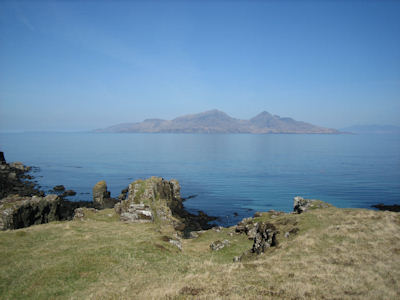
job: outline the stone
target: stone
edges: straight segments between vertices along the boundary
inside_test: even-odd
[[[236,256],[233,258],[233,262],[240,262],[241,260],[241,256]]]
[[[90,208],[80,207],[74,210],[74,214],[73,218],[74,220],[78,220],[83,221],[89,212],[93,213],[97,213],[98,211],[98,210],[94,208]]]
[[[213,251],[218,251],[222,249],[228,245],[229,245],[229,241],[227,240],[221,241],[217,240],[210,244],[210,249]]]
[[[400,205],[396,204],[390,205],[386,205],[382,203],[378,203],[380,204],[372,205],[372,207],[373,207],[383,211],[389,211],[396,212],[400,212]]]
[[[4,153],[2,152],[0,152],[0,164],[6,164],[6,159],[5,161]]]
[[[222,226],[216,226],[212,227],[212,231],[213,230],[217,232],[219,232],[224,228]]]
[[[128,195],[129,188],[124,188],[126,189],[123,189],[118,197],[118,200],[122,201],[126,199],[127,197],[127,193]]]
[[[310,204],[310,200],[309,199],[305,199],[299,196],[295,196],[297,197],[294,197],[294,206],[293,211],[298,213],[299,214],[305,212],[308,208]]]
[[[62,185],[57,185],[53,187],[53,190],[56,191],[65,191],[65,187]]]
[[[93,204],[95,208],[100,209],[110,208],[114,208],[115,204],[119,202],[118,200],[110,197],[110,193],[107,189],[107,186],[105,181],[104,180],[96,183],[92,190],[93,196]]]
[[[254,223],[253,227],[248,229],[246,235],[247,233],[248,239],[253,240],[255,238],[257,230],[256,231],[257,227],[257,224],[259,223]]]
[[[134,203],[130,204],[128,210],[120,213],[120,219],[121,221],[134,222],[152,222],[154,219],[153,213],[150,207],[150,206],[142,204],[132,204]]]
[[[277,245],[277,241],[276,236],[278,232],[275,226],[272,224],[264,222],[261,222],[257,224],[256,233],[251,251],[253,253],[260,254],[264,252],[269,248]]]
[[[76,194],[77,193],[73,190],[66,190],[62,195],[62,197],[71,196],[75,196]]]
[[[31,168],[24,165],[23,163],[19,162],[12,162],[11,164],[10,162],[10,167],[21,171],[22,172],[28,172]]]
[[[254,218],[261,217],[262,217],[262,212],[255,212],[254,214]]]
[[[182,251],[182,244],[180,240],[174,239],[170,239],[169,242],[170,243],[175,246],[181,251]]]
[[[256,233],[256,229],[257,223],[254,223],[254,219],[252,218],[246,218],[239,222],[235,229],[235,232],[238,233],[243,233],[247,235],[249,239],[254,239]]]
[[[189,234],[188,238],[191,239],[198,238],[199,236],[199,234],[197,232],[193,231],[192,230]]]

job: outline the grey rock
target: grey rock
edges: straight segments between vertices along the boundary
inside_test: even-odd
[[[182,244],[180,240],[176,239],[170,239],[169,242],[170,243],[175,246],[181,251],[182,251]]]
[[[30,197],[20,197],[16,195],[12,196],[9,196],[0,200],[0,230],[15,229],[27,227],[33,225],[46,223],[52,221],[61,220],[60,211],[62,204],[62,199],[55,195],[48,195],[45,197],[36,196]]]
[[[199,234],[197,232],[193,231],[192,230],[189,234],[188,238],[192,239],[200,237],[199,236]]]
[[[241,256],[236,256],[233,258],[233,262],[240,262],[241,260]]]
[[[212,227],[212,231],[213,230],[217,232],[219,232],[224,228],[222,226],[216,226]]]
[[[311,201],[312,200],[301,198],[303,197],[297,196],[295,197],[294,198],[294,206],[293,210],[299,214],[305,212],[309,208]]]
[[[222,249],[228,245],[229,245],[229,241],[227,240],[221,241],[217,240],[210,244],[210,249],[213,251],[218,251]]]
[[[255,253],[260,254],[264,252],[269,248],[277,245],[277,241],[276,236],[278,232],[275,226],[272,224],[264,222],[261,222],[257,225],[256,234],[251,252]]]

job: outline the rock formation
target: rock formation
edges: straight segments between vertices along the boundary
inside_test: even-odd
[[[250,240],[251,238],[251,240],[255,238],[256,232],[257,223],[256,222],[255,223],[253,218],[246,218],[237,224],[237,225],[235,229],[235,232],[239,233],[243,233],[247,235]]]
[[[173,225],[176,230],[182,231],[189,235],[189,231],[207,229],[213,227],[207,223],[214,219],[201,212],[197,216],[189,213],[184,209],[180,192],[180,186],[177,180],[172,180],[168,181],[158,177],[152,177],[146,180],[139,180],[132,182],[129,186],[127,199],[115,205],[115,211],[119,214],[122,221],[137,222],[155,222]]]
[[[4,158],[4,154],[0,151],[0,230],[16,229],[58,220],[68,220],[72,219],[75,209],[79,207],[91,206],[93,203],[85,202],[74,202],[63,199],[61,195],[49,195],[45,196],[45,193],[36,188],[34,183],[28,180],[32,178],[32,176],[25,174],[32,169],[19,162],[7,163]],[[67,194],[72,194],[71,189]]]
[[[102,180],[104,181],[100,181],[94,186],[92,191],[93,195],[93,204],[95,208],[99,209],[110,208],[114,208],[115,204],[119,201],[118,200],[110,197],[110,193],[107,189],[106,181]]]
[[[23,197],[16,195],[11,195],[0,200],[0,230],[15,229],[27,227],[33,225],[41,224],[53,221],[68,220],[72,219],[75,208],[78,207],[85,203],[79,202],[73,202],[67,201],[56,195],[48,195],[44,197],[37,196],[27,197]]]
[[[35,188],[35,184],[27,180],[29,175],[25,175],[31,168],[23,165],[22,163],[18,162],[8,164],[4,159],[4,154],[0,151],[3,160],[0,165],[0,199],[10,195],[30,196],[35,195],[40,196],[44,196],[44,192],[40,191]]]
[[[275,226],[272,224],[264,222],[261,222],[257,224],[256,230],[256,234],[254,240],[253,246],[251,252],[259,254],[263,253],[267,249],[273,246],[277,246],[277,241],[276,236],[278,232]]]

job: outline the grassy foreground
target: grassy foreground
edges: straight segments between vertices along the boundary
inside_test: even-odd
[[[278,247],[272,248],[266,253],[256,257],[249,257],[238,263],[232,263],[233,257],[241,254],[252,246],[252,242],[244,235],[230,234],[235,228],[227,228],[220,231],[209,230],[196,239],[182,240],[183,252],[168,242],[165,236],[173,236],[169,228],[161,228],[154,224],[131,224],[120,222],[113,210],[103,210],[82,221],[55,222],[12,231],[0,232],[0,299],[7,299],[168,299],[204,298],[211,299],[264,299],[273,298],[296,299],[310,298],[323,299],[400,299],[400,213],[354,209],[329,208],[318,209],[299,215],[287,214],[273,217],[267,213],[258,219],[270,219],[280,230]],[[228,239],[231,245],[219,251],[211,252],[208,244],[214,241]],[[299,230],[298,234],[285,238],[283,233],[295,225]]]

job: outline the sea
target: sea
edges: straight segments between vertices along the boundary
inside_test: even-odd
[[[243,218],[251,216],[257,211],[275,210],[289,212],[293,210],[293,197],[298,196],[322,200],[341,208],[361,208],[372,209],[371,205],[380,203],[389,204],[400,204],[400,135],[387,134],[367,135],[342,134],[338,135],[276,134],[261,135],[249,134],[172,134],[86,133],[0,133],[0,151],[4,151],[7,162],[20,161],[27,165],[36,167],[31,173],[43,191],[47,191],[60,184],[78,193],[69,200],[92,200],[92,188],[99,180],[105,180],[113,198],[135,180],[158,176],[168,179],[177,179],[180,183],[182,196],[188,199],[183,203],[188,211],[195,213],[201,211],[218,218],[216,222],[220,225],[227,226],[235,224]]]

